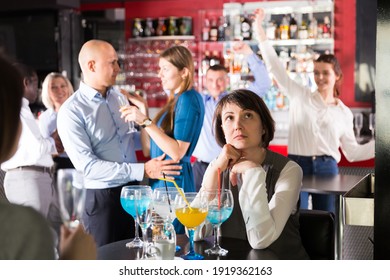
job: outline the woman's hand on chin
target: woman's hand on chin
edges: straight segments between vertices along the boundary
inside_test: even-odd
[[[225,144],[223,148],[214,165],[214,166],[217,170],[219,168],[221,172],[234,165],[241,157],[241,151],[236,149],[232,145],[228,144]]]

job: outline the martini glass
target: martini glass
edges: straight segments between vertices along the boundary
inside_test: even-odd
[[[185,226],[188,231],[190,247],[189,248],[189,252],[181,257],[186,260],[201,260],[205,257],[195,252],[194,247],[194,233],[197,226],[198,226],[206,219],[208,211],[208,207],[207,194],[200,192],[199,193],[193,192],[188,192],[184,195],[180,195],[182,194],[176,196],[175,209],[176,215],[178,220]]]
[[[208,211],[207,220],[211,223],[213,227],[214,243],[213,247],[206,250],[205,249],[205,253],[212,255],[226,256],[229,251],[220,247],[218,239],[218,235],[219,229],[222,223],[226,221],[230,216],[233,210],[234,202],[232,192],[228,189],[220,189],[222,190],[210,191],[204,191],[208,196],[209,202],[208,207]]]
[[[129,185],[131,186],[126,186],[122,187],[120,200],[121,204],[125,211],[133,217],[135,224],[135,237],[132,241],[127,243],[125,247],[132,248],[142,248],[143,246],[143,241],[140,239],[139,234],[139,226],[137,222],[136,207],[135,203],[136,197],[136,192],[137,190],[148,189],[151,191],[151,187],[150,186],[142,185]]]
[[[179,191],[175,188],[177,187],[158,187],[154,189],[153,194],[153,204],[155,212],[164,219],[165,222],[173,223],[171,222],[176,218],[175,210],[174,206],[175,202],[175,198],[179,193]],[[182,192],[184,191],[181,188]]]

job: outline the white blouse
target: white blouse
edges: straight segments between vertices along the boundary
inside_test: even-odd
[[[309,88],[299,84],[290,78],[279,59],[272,45],[267,41],[259,42],[259,47],[267,68],[273,75],[280,89],[290,99],[289,120],[290,126],[288,140],[288,154],[306,156],[331,155],[338,163],[341,158],[340,147],[349,162],[371,159],[375,154],[375,141],[371,141],[363,145],[358,144],[354,135],[353,122],[353,115],[350,109],[339,99],[337,99],[337,105],[330,105],[326,104],[318,91],[311,92]]]

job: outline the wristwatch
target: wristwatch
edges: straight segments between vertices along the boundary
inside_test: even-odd
[[[151,121],[148,117],[147,119],[145,119],[141,125],[142,128],[144,128],[152,124],[152,119]]]

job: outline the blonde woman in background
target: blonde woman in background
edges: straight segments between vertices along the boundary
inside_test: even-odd
[[[61,106],[74,92],[73,87],[68,78],[60,73],[52,72],[47,75],[42,84],[42,101],[47,109],[39,117],[39,126],[42,136],[46,138],[50,137],[54,134],[58,134],[57,129],[57,114]],[[55,163],[55,170],[66,168],[74,168],[62,145],[62,143],[58,136],[56,143],[56,147],[59,154],[53,158]]]

